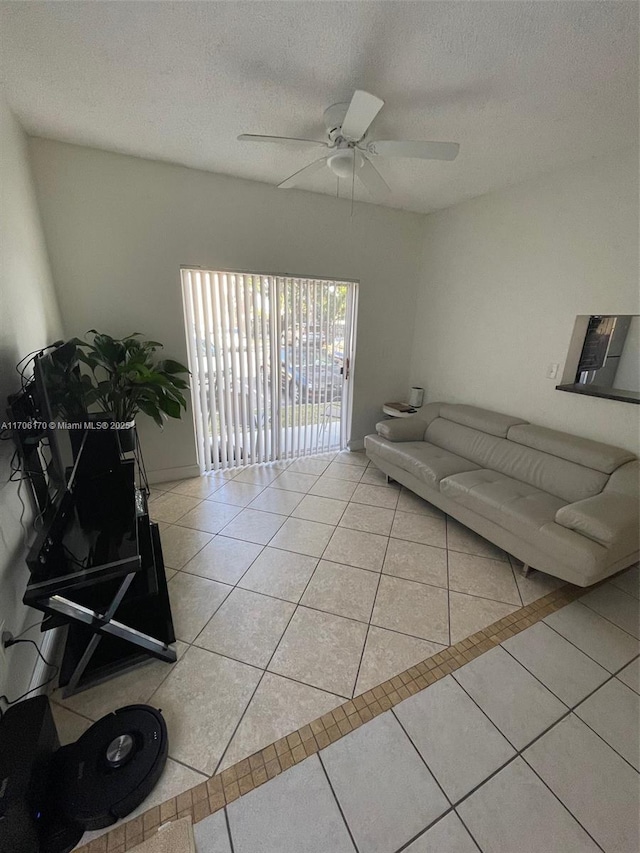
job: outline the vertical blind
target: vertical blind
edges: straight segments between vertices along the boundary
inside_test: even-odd
[[[350,357],[354,344],[357,289],[355,283],[306,278],[182,269],[182,288],[196,438],[201,471],[290,458],[347,447],[350,413]]]

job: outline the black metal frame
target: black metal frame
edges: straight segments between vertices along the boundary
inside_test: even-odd
[[[143,488],[125,492],[122,499],[134,501],[131,507],[136,533],[135,542],[129,542],[130,552],[123,558],[50,577],[43,577],[39,572],[56,540],[64,531],[72,502],[78,464],[77,460],[66,492],[57,503],[56,510],[45,529],[39,534],[27,558],[33,576],[23,598],[24,603],[46,614],[49,618],[43,622],[43,630],[60,625],[81,626],[89,631],[91,635],[81,654],[72,660],[73,670],[63,689],[64,698],[132,667],[132,654],[123,657],[120,666],[117,660],[112,661],[92,677],[87,677],[87,670],[102,639],[111,638],[123,641],[140,652],[134,663],[143,663],[151,657],[170,663],[177,661],[176,652],[169,644],[175,641],[159,537],[156,526],[149,521],[146,498],[148,487],[136,431],[133,454],[124,455],[117,440],[119,455],[129,474]],[[164,641],[117,618],[119,609],[125,602],[137,575],[151,571],[156,594],[150,605],[161,609],[161,619],[165,623]],[[121,578],[116,590],[97,607],[90,607],[74,599],[73,590],[101,587],[106,591],[105,583]],[[139,540],[142,525],[146,546],[146,561],[142,559],[145,544]],[[80,453],[84,451],[85,444],[92,431],[87,431]]]

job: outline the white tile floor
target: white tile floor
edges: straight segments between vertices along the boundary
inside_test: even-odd
[[[640,717],[638,617],[638,572],[635,568],[507,641],[238,800],[194,827],[198,853],[328,853],[521,853],[636,853],[640,849],[639,826],[638,721]]]
[[[180,660],[173,667],[157,662],[65,701],[65,725],[76,732],[113,709],[131,702],[148,702],[162,708],[169,725],[171,762],[161,800],[176,794],[183,774],[190,776],[184,789],[231,765],[331,709],[556,588],[562,582],[539,573],[524,580],[508,555],[406,490],[392,484],[360,453],[342,453],[232,471],[153,487],[150,510],[160,526]],[[558,631],[576,644],[581,636],[588,645],[600,631],[603,639],[591,653],[599,665],[571,666],[571,679],[556,672],[566,691],[558,700],[546,692],[515,661],[519,651],[497,653],[506,677],[521,685],[522,704],[536,703],[521,725],[496,708],[494,714],[517,746],[546,727],[561,703],[577,694],[628,654],[630,615],[619,602],[630,597],[619,580],[609,593],[591,596],[589,608],[575,604],[597,622],[597,629],[574,616]],[[523,662],[539,678],[546,673],[543,648],[537,673],[534,650]],[[621,629],[606,621],[612,608],[620,610]],[[155,791],[145,808],[159,801]]]

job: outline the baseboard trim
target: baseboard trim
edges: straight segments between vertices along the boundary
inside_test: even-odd
[[[147,471],[147,479],[150,484],[154,484],[200,476],[200,468],[196,465],[180,467],[159,469],[151,471]]]
[[[359,451],[364,449],[364,439],[353,439],[348,442],[348,447],[350,451]]]

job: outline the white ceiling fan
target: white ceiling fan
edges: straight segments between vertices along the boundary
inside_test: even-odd
[[[253,134],[241,134],[237,140],[252,142],[269,142],[322,147],[329,150],[323,156],[299,170],[278,185],[282,189],[294,188],[304,179],[327,166],[338,179],[350,179],[352,183],[352,202],[354,185],[356,177],[375,199],[385,195],[391,191],[372,161],[376,157],[395,157],[453,161],[459,152],[459,144],[450,142],[409,141],[393,140],[372,140],[367,137],[368,129],[385,102],[371,94],[361,90],[356,90],[350,102],[334,104],[325,111],[323,117],[328,137],[327,141],[300,138]]]

